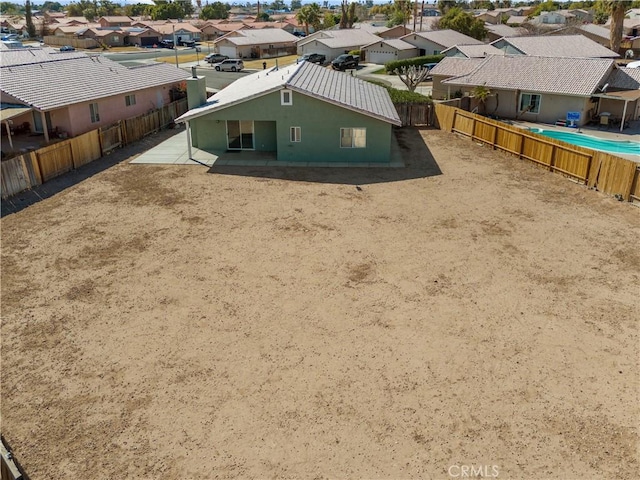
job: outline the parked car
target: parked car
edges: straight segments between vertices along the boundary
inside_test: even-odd
[[[223,55],[218,53],[211,53],[207,55],[204,57],[205,62],[213,64],[214,63],[218,63],[223,61],[229,58],[227,55]]]
[[[163,40],[158,42],[158,47],[173,49],[174,48],[174,44],[173,40]]]
[[[307,61],[311,63],[316,63],[321,65],[325,63],[326,61],[326,56],[322,54],[312,53],[308,53],[300,57],[299,61]]]
[[[75,49],[74,47],[69,45],[64,45],[66,46],[61,46],[59,50],[61,52],[68,52],[75,51]]]
[[[294,31],[293,34],[294,35],[300,38],[302,38],[306,37],[306,33],[301,31]]]
[[[194,40],[183,40],[179,42],[179,45],[192,48],[196,46],[196,41]]]
[[[243,61],[240,59],[227,59],[213,65],[216,71],[233,71],[231,72],[241,71],[244,67]]]
[[[359,56],[356,56],[348,54],[342,54],[333,60],[331,63],[333,69],[342,71],[348,69],[354,69],[358,67],[359,61]]]

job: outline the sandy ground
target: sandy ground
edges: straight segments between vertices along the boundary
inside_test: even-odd
[[[632,479],[638,476],[640,265],[640,210],[513,158],[438,130],[401,130],[407,169],[209,169],[199,166],[162,167],[119,163],[2,220],[2,432],[31,479],[350,478],[460,478],[472,466],[486,477],[526,479]]]

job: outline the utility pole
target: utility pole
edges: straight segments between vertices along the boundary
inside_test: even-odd
[[[176,67],[179,68],[178,55],[176,39],[175,32],[175,25],[172,25],[173,39],[173,46],[175,53],[175,59]]]

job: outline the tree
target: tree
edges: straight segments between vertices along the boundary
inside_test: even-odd
[[[341,7],[341,15],[339,23],[339,29],[348,29],[352,28],[357,19],[355,13],[356,4],[353,2],[349,5],[347,0],[342,0]]]
[[[427,67],[411,65],[409,66],[404,66],[394,71],[399,77],[407,87],[409,91],[414,92],[419,83],[427,79],[430,68]]]
[[[42,5],[40,9],[43,11],[62,12],[65,8],[61,3],[52,1],[45,1]]]
[[[0,2],[0,13],[4,15],[17,15],[22,12],[21,11],[22,9],[20,5],[11,3],[9,2]]]
[[[168,3],[163,0],[154,0],[156,5],[150,7],[150,12],[152,20],[180,19],[185,17],[185,12],[180,3]]]
[[[298,22],[304,25],[306,35],[310,34],[309,33],[309,26],[313,27],[315,31],[319,30],[321,25],[321,13],[320,6],[315,2],[304,6],[296,13],[296,18]]]
[[[285,5],[284,1],[282,0],[274,0],[269,7],[271,9],[275,11],[280,11],[284,9]]]
[[[463,34],[467,35],[478,40],[483,40],[487,34],[487,30],[484,25],[484,22],[474,17],[469,13],[465,12],[458,7],[453,7],[438,21],[438,27],[441,29],[451,29]]]
[[[268,13],[264,12],[260,12],[256,17],[256,21],[265,22],[267,22],[272,21],[272,20]]]
[[[145,15],[150,6],[149,4],[143,4],[140,3],[136,4],[129,4],[125,5],[124,10],[123,8],[124,15],[131,17],[140,16]]]
[[[532,18],[537,16],[541,14],[541,12],[545,11],[549,12],[558,10],[558,6],[551,0],[547,0],[544,2],[539,4],[529,13],[528,18]]]
[[[95,20],[96,16],[96,10],[92,7],[86,9],[82,12],[82,16],[84,16],[89,22],[93,22]]]
[[[322,27],[323,29],[327,29],[331,28],[337,24],[338,23],[333,13],[329,12],[325,12],[324,15],[322,22]]]
[[[472,96],[478,100],[478,113],[482,114],[486,113],[486,102],[490,95],[490,91],[486,86],[480,85],[474,88],[472,92]]]
[[[412,6],[410,2],[406,2],[403,0],[395,0],[391,11],[389,17],[387,24],[388,27],[392,27],[398,25],[406,25],[409,20],[410,20],[412,12]]]
[[[26,0],[25,9],[26,25],[27,31],[29,38],[36,38],[36,30],[35,26],[33,22],[31,7],[30,1]]]
[[[302,3],[301,0],[292,0],[291,3],[291,10],[297,10],[301,8],[302,7]]]
[[[78,2],[71,3],[67,5],[67,16],[74,16],[78,17],[83,16],[83,12],[88,9],[94,9],[94,13],[97,8],[97,4],[95,4],[91,1],[85,0],[81,0]]]
[[[199,18],[204,20],[215,19],[225,19],[229,17],[230,5],[219,1],[204,6],[201,11]]]
[[[615,52],[618,53],[622,39],[623,33],[623,24],[626,10],[631,7],[632,2],[627,0],[607,0],[605,4],[610,14],[611,21],[610,30],[610,49]]]

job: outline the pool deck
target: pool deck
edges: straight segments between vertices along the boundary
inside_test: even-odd
[[[580,127],[580,129],[564,127],[548,124],[537,123],[521,121],[513,121],[512,125],[523,129],[534,128],[538,128],[546,130],[553,130],[571,133],[581,132],[599,138],[611,140],[630,141],[640,142],[640,120],[630,122],[629,128],[625,128],[622,132],[613,127],[606,129],[601,129],[596,126],[590,126]],[[612,154],[640,163],[640,155],[629,155],[614,153]]]

